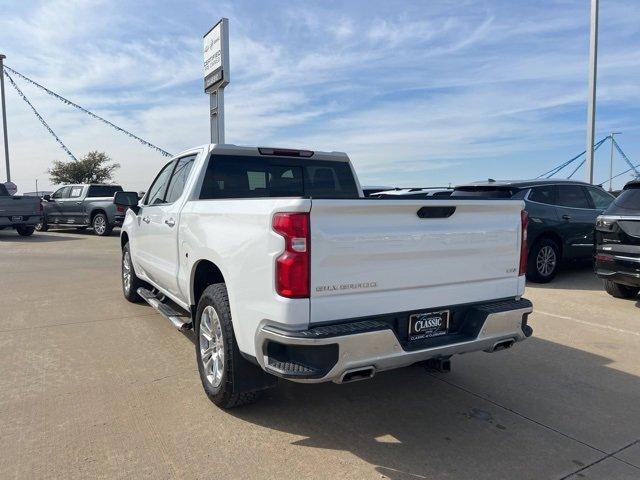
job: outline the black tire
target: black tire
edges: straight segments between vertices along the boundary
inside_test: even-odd
[[[559,269],[561,259],[560,250],[556,242],[549,238],[542,238],[534,243],[528,254],[527,272],[526,276],[528,280],[537,283],[548,283],[555,277]]]
[[[606,292],[612,296],[616,298],[631,299],[635,298],[640,290],[640,288],[636,287],[629,286],[608,280],[604,280],[604,284]]]
[[[42,223],[38,223],[35,227],[35,230],[39,232],[44,232],[48,231],[49,228],[47,222],[46,224],[44,220],[43,221]]]
[[[135,272],[130,253],[129,243],[126,243],[122,251],[121,268],[121,279],[123,294],[126,299],[130,302],[135,303],[140,303],[143,299],[138,295],[137,290],[140,286],[146,288],[147,284],[138,278]],[[125,279],[126,262],[128,261],[129,271],[129,279],[128,288]]]
[[[30,236],[34,233],[35,229],[35,226],[19,226],[15,228],[17,232],[20,236],[28,237],[26,236]]]
[[[113,227],[109,222],[105,214],[101,213],[98,213],[92,217],[92,227],[96,235],[101,236],[108,236],[112,233]]]
[[[234,358],[239,358],[238,349],[235,339],[226,287],[224,283],[218,283],[207,287],[200,298],[197,309],[194,328],[196,336],[196,355],[199,374],[204,390],[211,401],[219,407],[227,409],[255,402],[259,398],[261,391],[257,390],[234,392],[233,378]],[[208,341],[201,336],[201,324],[203,317],[203,313],[207,307],[213,307],[219,322],[224,352],[222,374],[219,384],[216,386],[207,376],[202,358],[203,350],[206,350]]]

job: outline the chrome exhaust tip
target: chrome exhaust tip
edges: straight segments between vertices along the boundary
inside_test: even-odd
[[[375,368],[372,366],[367,366],[348,370],[343,373],[338,383],[347,383],[362,380],[371,379],[375,374]]]
[[[489,350],[488,350],[490,353],[510,348],[515,344],[515,340],[513,339],[509,339],[507,340],[503,340],[494,344],[494,346]]]

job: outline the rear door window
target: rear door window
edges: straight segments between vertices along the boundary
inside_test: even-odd
[[[544,204],[553,205],[556,203],[556,192],[557,190],[555,185],[545,185],[532,188],[528,198],[531,201]]]
[[[69,197],[72,198],[77,198],[81,197],[83,189],[83,187],[81,186],[75,186],[71,188]]]
[[[584,188],[579,185],[558,185],[558,195],[557,204],[564,207],[588,209],[592,208],[588,199]]]

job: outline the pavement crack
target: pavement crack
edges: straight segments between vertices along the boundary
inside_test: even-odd
[[[614,456],[624,450],[640,442],[640,439],[636,440],[625,446],[611,453],[605,451],[557,429],[521,413],[509,407],[478,393],[472,391],[462,386],[433,374],[429,373],[426,374],[435,379],[492,404],[537,425],[542,427],[573,441],[604,454],[604,456],[594,462],[579,469],[558,480],[563,480],[608,458],[614,457],[615,459],[632,467],[640,470],[640,467]]]
[[[560,478],[559,480],[565,480],[595,465],[596,465],[609,458],[613,458],[632,467],[640,470],[640,468],[630,463],[615,457],[615,455],[628,448],[640,442],[640,440],[635,440],[629,444],[620,448],[612,453],[607,454],[601,458],[574,471]]]

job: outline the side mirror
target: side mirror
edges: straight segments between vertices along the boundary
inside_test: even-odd
[[[48,202],[51,201],[51,196],[48,194],[44,194],[42,198],[43,200]]]
[[[138,205],[138,195],[136,192],[128,191],[117,191],[114,196],[113,203],[120,206],[132,207]]]
[[[125,207],[129,208],[137,214],[139,210],[138,201],[139,203],[137,192],[129,191],[120,191],[115,193],[113,203],[118,206]]]

